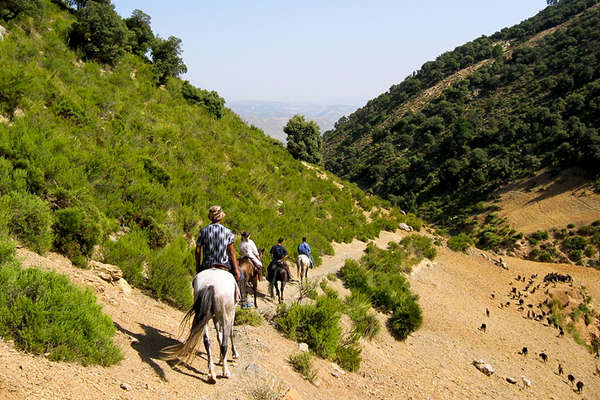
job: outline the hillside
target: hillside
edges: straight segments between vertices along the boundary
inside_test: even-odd
[[[567,335],[559,338],[558,331],[545,323],[528,319],[515,303],[506,308],[505,301],[513,302],[511,288],[522,290],[526,283],[518,283],[515,277],[536,275],[539,283],[548,272],[572,274],[574,284],[557,284],[549,289],[568,293],[574,306],[580,301],[579,288],[584,285],[592,299],[591,306],[597,309],[600,296],[600,272],[584,271],[574,266],[537,263],[506,257],[510,270],[503,269],[479,254],[466,255],[439,248],[437,260],[420,264],[409,276],[412,288],[420,295],[424,316],[424,325],[404,342],[397,341],[384,328],[372,342],[361,340],[363,360],[358,373],[343,372],[329,361],[314,359],[318,374],[318,386],[311,384],[293,371],[286,359],[298,349],[298,344],[282,337],[269,322],[258,327],[236,326],[237,345],[241,357],[232,366],[233,377],[228,380],[219,378],[215,385],[206,384],[206,360],[197,356],[190,365],[169,364],[160,359],[159,349],[177,340],[182,313],[150,298],[137,289],[129,291],[100,279],[94,272],[76,268],[62,256],[51,254],[45,258],[21,248],[18,253],[25,266],[39,266],[66,274],[78,284],[92,288],[106,312],[113,318],[118,330],[115,339],[125,356],[120,364],[106,368],[48,361],[42,357],[16,352],[9,341],[0,342],[0,397],[8,399],[119,398],[142,399],[176,398],[187,399],[234,399],[255,400],[276,392],[284,393],[291,387],[295,395],[287,399],[374,398],[382,399],[417,398],[446,399],[451,398],[474,399],[593,399],[600,390],[599,364],[589,352]],[[338,270],[347,258],[358,259],[367,243],[354,241],[348,244],[334,244],[335,254],[324,258],[322,267],[309,271],[309,278],[318,279]],[[385,247],[389,241],[399,241],[406,232],[384,232],[375,240],[378,246]],[[496,371],[488,378],[473,366],[472,361],[481,359],[490,362]],[[267,297],[259,299],[259,311],[266,316],[272,315],[275,306]],[[566,378],[570,373],[586,384],[582,394],[577,394]],[[291,282],[285,300],[294,301],[297,282]],[[525,390],[519,378],[522,374],[532,381],[532,386]],[[347,294],[339,280],[332,286],[341,293]],[[517,354],[525,345],[529,350],[529,356]],[[564,376],[556,374],[559,362],[565,370]],[[506,381],[507,376],[519,380],[514,386]],[[542,301],[544,293],[538,290],[535,301]],[[544,364],[538,355],[543,352],[549,356]],[[488,325],[485,333],[477,329],[483,322]],[[266,285],[262,281],[260,291],[266,295]],[[378,313],[378,318],[383,322],[387,316]],[[120,388],[122,383],[128,385],[128,390]],[[486,307],[491,312],[488,318],[485,314]]]
[[[598,178],[600,147],[598,111],[600,76],[599,52],[600,46],[600,9],[597,1],[563,0],[518,25],[504,29],[489,37],[483,36],[424,64],[420,70],[348,117],[337,121],[335,129],[324,134],[326,167],[331,171],[358,184],[366,190],[384,197],[406,209],[420,212],[429,219],[457,231],[471,229],[476,222],[472,217],[482,211],[482,201],[495,199],[507,184],[534,175],[545,168],[555,175],[567,168],[578,167],[589,184]]]
[[[258,246],[269,247],[282,235],[293,249],[303,235],[308,237],[317,259],[332,252],[330,242],[373,237],[384,227],[394,225],[402,215],[393,209],[390,217],[372,214],[368,223],[366,215],[373,207],[390,208],[379,198],[367,197],[358,187],[315,169],[310,169],[292,158],[281,143],[268,137],[257,128],[247,126],[233,111],[222,107],[222,99],[215,93],[195,88],[175,76],[157,76],[157,63],[126,50],[113,64],[99,62],[80,49],[66,45],[78,18],[84,18],[84,11],[100,9],[113,16],[112,7],[91,2],[79,11],[70,10],[60,1],[35,0],[41,7],[1,23],[8,30],[0,44],[0,209],[3,216],[1,229],[40,253],[56,249],[84,268],[91,257],[120,265],[129,283],[150,290],[158,297],[185,308],[192,299],[187,289],[193,262],[190,247],[200,226],[207,223],[208,206],[220,203],[227,214],[225,223],[235,231],[250,230]]]

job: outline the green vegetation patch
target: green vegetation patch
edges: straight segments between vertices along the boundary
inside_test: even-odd
[[[238,307],[235,314],[235,325],[242,325],[259,326],[263,323],[263,319],[257,311],[253,309],[242,309]]]
[[[418,329],[422,323],[422,311],[417,301],[419,297],[411,292],[409,283],[404,276],[404,272],[410,271],[411,266],[419,262],[427,255],[434,257],[435,253],[430,239],[423,237],[417,239],[416,235],[411,235],[399,243],[390,243],[388,251],[376,248],[372,243],[368,245],[364,255],[358,263],[352,260],[347,260],[341,271],[343,278],[357,300],[349,300],[358,304],[361,299],[366,299],[375,307],[383,311],[393,313],[388,323],[388,328],[398,339],[403,340],[411,333]],[[366,332],[376,329],[370,317],[361,316],[359,312],[355,312],[362,321],[359,326],[364,328]]]
[[[300,352],[289,355],[289,362],[292,366],[294,370],[302,375],[310,382],[314,382],[317,376],[317,371],[313,367],[311,354],[308,352]]]
[[[7,245],[3,242],[0,247],[2,254],[3,262],[0,271],[0,336],[14,340],[16,347],[30,353],[47,355],[50,360],[76,361],[83,365],[96,364],[107,366],[117,363],[122,359],[121,352],[113,341],[115,329],[110,317],[102,313],[101,308],[90,290],[83,290],[69,281],[65,276],[37,269],[22,269],[14,260],[6,260]]]

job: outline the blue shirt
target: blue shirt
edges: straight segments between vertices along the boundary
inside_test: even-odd
[[[227,250],[228,245],[234,243],[234,235],[229,229],[218,223],[213,223],[201,229],[197,241],[197,245],[202,247],[203,260],[201,265],[205,268],[209,268],[214,264],[219,264],[228,265],[229,261]]]
[[[311,255],[311,249],[308,243],[306,242],[302,242],[298,247],[298,253],[300,254]]]

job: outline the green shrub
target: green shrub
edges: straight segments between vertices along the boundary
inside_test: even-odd
[[[58,250],[72,259],[84,256],[89,256],[94,246],[100,241],[102,232],[97,213],[94,217],[87,214],[84,210],[75,207],[71,207],[56,211],[55,216],[55,221],[53,226],[54,234],[54,247]]]
[[[51,248],[53,235],[51,229],[53,219],[52,214],[47,204],[36,196],[26,193],[20,193],[13,192],[0,198],[0,208],[2,224],[6,224],[7,230],[18,238],[23,244],[39,253],[43,253],[47,251]]]
[[[327,275],[327,279],[332,282],[337,280],[338,279],[336,274],[334,273],[330,273]]]
[[[259,326],[263,323],[263,319],[257,311],[253,309],[242,309],[238,307],[235,314],[235,325],[242,325]]]
[[[105,262],[116,265],[122,270],[124,279],[131,284],[135,286],[143,286],[144,278],[142,274],[144,263],[148,262],[151,255],[151,251],[148,245],[147,235],[143,230],[134,230],[123,236],[114,242],[109,240],[104,244],[105,252]]]
[[[188,309],[192,304],[192,291],[191,282],[192,278],[191,274],[195,267],[192,252],[184,238],[178,238],[156,253],[148,265],[148,277],[147,286],[158,298],[172,303],[180,309]]]
[[[597,230],[594,226],[590,225],[586,226],[584,226],[578,229],[577,233],[582,236],[592,236]]]
[[[401,299],[394,309],[393,314],[389,321],[389,327],[392,333],[396,335],[400,340],[404,340],[411,333],[418,329],[422,323],[422,311],[416,300],[417,300],[416,296],[406,296],[402,299]]]
[[[122,359],[120,351],[112,340],[115,328],[110,318],[101,312],[101,307],[96,304],[96,299],[90,290],[83,290],[70,282],[65,276],[36,269],[22,269],[15,265],[5,265],[0,268],[0,336],[13,339],[17,348],[36,354],[47,354],[50,360],[70,361],[74,360],[84,365],[95,364],[106,366],[114,364]]]
[[[487,249],[497,249],[501,241],[501,237],[499,236],[495,233],[490,231],[486,231],[480,236],[478,244],[480,248]]]
[[[448,241],[448,246],[451,250],[456,251],[465,252],[473,244],[473,240],[468,235],[464,233],[460,233],[459,235],[451,237]]]
[[[421,235],[413,234],[406,237],[399,242],[401,246],[405,247],[407,251],[415,256],[420,259],[425,258],[432,260],[436,257],[437,251],[433,245],[432,240],[428,237]]]
[[[535,231],[537,232],[531,234],[527,236],[527,240],[533,245],[536,245],[539,241],[546,240],[549,238],[548,232],[544,231]]]
[[[360,367],[362,350],[360,347],[357,336],[352,335],[342,340],[336,350],[334,360],[339,366],[348,371],[353,372],[358,371]]]
[[[359,291],[353,291],[351,295],[346,298],[347,312],[348,315],[353,322],[353,333],[360,337],[364,337],[370,340],[374,338],[381,329],[381,325],[375,314],[370,311],[371,305],[371,300],[369,296]]]
[[[316,379],[317,375],[317,371],[313,368],[311,355],[307,352],[299,352],[289,356],[289,362],[292,366],[294,370],[304,376],[308,381],[312,383]]]
[[[210,114],[219,119],[223,116],[225,100],[215,91],[209,91],[196,88],[187,81],[184,81],[182,88],[182,95],[190,103],[204,106]]]
[[[575,228],[575,224],[571,223],[570,223],[567,225],[567,229],[571,229]]]
[[[307,343],[312,350],[318,355],[324,358],[331,359],[334,357],[341,337],[342,330],[339,323],[343,306],[340,300],[335,298],[330,298],[326,296],[319,296],[314,304],[309,304],[303,305],[296,303],[291,305],[281,304],[278,308],[276,317],[273,320],[277,327],[289,338],[301,342]]]
[[[596,251],[592,246],[587,246],[584,251],[585,256],[589,258],[593,257],[595,255]]]
[[[568,250],[570,251],[579,250],[583,250],[587,246],[588,242],[585,238],[577,235],[567,238],[563,243],[564,247]]]

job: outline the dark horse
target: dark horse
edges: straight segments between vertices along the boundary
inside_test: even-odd
[[[282,260],[275,262],[272,277],[269,288],[271,298],[274,298],[273,291],[273,286],[277,293],[279,303],[283,303],[284,293],[283,295],[284,289],[286,284],[290,278],[289,270],[285,264],[284,266],[285,260]],[[280,282],[280,287],[277,286],[277,282]]]
[[[262,268],[256,268],[252,262],[249,257],[245,256],[239,259],[238,262],[240,270],[242,271],[245,277],[245,282],[251,285],[253,289],[254,299],[254,304],[256,308],[258,307],[256,295],[258,286],[258,281],[263,280],[263,273]],[[262,262],[262,257],[265,249],[259,249],[259,258]]]

